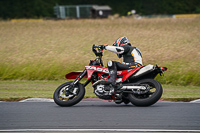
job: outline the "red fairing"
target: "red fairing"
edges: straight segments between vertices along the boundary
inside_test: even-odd
[[[106,68],[101,66],[95,65],[91,65],[93,66],[85,66],[85,67],[87,71],[87,78],[90,79],[93,73],[96,72],[100,73],[109,74],[108,68]]]
[[[71,72],[65,75],[66,79],[76,79],[78,75],[79,76],[83,71],[73,71],[75,72]],[[83,77],[83,78],[87,78],[87,75]]]
[[[90,79],[93,73],[96,72],[100,73],[109,74],[108,68],[107,68],[101,66],[94,65],[90,66],[85,66],[85,67],[87,71],[87,75],[82,78],[86,78]],[[117,71],[117,75],[123,75],[122,81],[124,81],[129,77],[136,72],[142,67],[144,66],[142,66],[134,69],[119,71]],[[75,72],[71,72],[65,75],[67,76],[64,76],[68,79],[75,79],[84,71],[73,71]],[[166,71],[167,69],[166,67],[162,67],[162,71]]]
[[[129,70],[126,70],[129,72],[123,76],[122,81],[124,81],[128,78],[133,74],[138,71],[141,67],[144,67],[142,66]]]
[[[109,74],[108,68],[106,68],[101,66],[95,65],[91,65],[93,66],[85,66],[85,67],[87,71],[87,75],[82,78],[86,78],[90,79],[93,73],[96,72],[100,73]],[[78,75],[79,76],[83,71],[73,71],[75,72],[71,72],[65,75],[67,76],[64,76],[68,79],[76,79]]]
[[[85,67],[87,71],[87,78],[90,79],[93,73],[96,72],[105,74],[109,74],[109,72],[108,68],[107,68],[100,66],[95,65],[91,66],[85,66]],[[123,75],[123,77],[122,81],[124,81],[125,80],[139,69],[142,67],[139,67],[134,69],[129,70],[117,71],[117,75]]]

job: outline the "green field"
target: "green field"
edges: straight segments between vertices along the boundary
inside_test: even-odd
[[[91,19],[69,20],[63,20],[55,21],[51,20],[37,21],[0,21],[0,84],[2,85],[0,89],[1,94],[0,98],[23,97],[50,97],[50,94],[59,84],[54,85],[47,95],[43,92],[41,96],[34,89],[29,91],[31,91],[37,95],[15,95],[12,93],[14,88],[10,89],[9,87],[3,88],[4,84],[13,84],[14,80],[21,81],[26,81],[31,80],[30,84],[34,83],[34,80],[41,80],[39,84],[48,80],[59,80],[54,82],[63,81],[65,74],[71,71],[83,70],[85,65],[88,65],[90,59],[94,59],[95,57],[91,50],[92,45],[108,44],[111,45],[118,38],[122,36],[127,36],[132,44],[141,50],[143,57],[143,64],[145,65],[150,64],[169,67],[165,74],[165,78],[159,78],[161,77],[155,78],[168,88],[168,85],[177,88],[176,84],[187,87],[188,86],[198,86],[193,93],[194,97],[197,98],[196,94],[199,94],[200,79],[199,81],[200,73],[200,17],[194,17],[192,18],[176,18],[178,19],[168,18],[137,19],[129,18],[105,19]],[[103,59],[105,64],[110,60],[122,61],[115,54],[105,50]],[[181,98],[192,98],[192,94],[188,94]],[[176,93],[171,91],[172,96],[163,97],[173,98]],[[3,92],[6,93],[7,97],[4,97]],[[55,81],[49,81],[50,84]],[[45,85],[39,88],[43,89]],[[183,90],[189,93],[189,91]]]
[[[200,22],[200,17],[194,18],[177,18],[179,19],[167,18],[141,19],[140,20],[124,18],[114,19],[94,19],[72,20],[55,21],[51,20],[47,21],[18,21],[14,22],[8,21],[0,21],[0,80],[51,80],[64,79],[64,75],[68,72],[74,70],[83,70],[84,66],[88,64],[90,59],[94,59],[95,57],[91,50],[92,44],[112,44],[119,36],[127,36],[132,44],[140,49],[143,55],[143,64],[150,64],[169,67],[166,73],[166,84],[185,85],[200,85],[199,79],[200,75]],[[115,54],[107,51],[104,51],[104,58],[105,65],[108,60],[115,60],[120,61]]]
[[[14,80],[16,81],[0,81],[0,86],[1,90],[0,97],[0,101],[18,101],[23,99],[35,97],[42,98],[53,98],[53,94],[56,88],[63,83],[68,81],[63,80],[55,81],[39,80],[41,81],[26,81],[22,80],[18,81]],[[194,86],[184,86],[186,87],[181,86],[167,85],[163,85],[163,94],[161,98],[161,99],[165,100],[176,101],[189,101],[200,98],[200,87]],[[96,97],[94,93],[93,94],[93,89],[91,84],[90,83],[87,87],[86,85],[86,91],[85,98],[92,97]]]

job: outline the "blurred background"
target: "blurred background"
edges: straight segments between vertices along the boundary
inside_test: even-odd
[[[54,8],[57,5],[105,5],[109,6],[112,10],[112,14],[118,14],[121,16],[127,16],[127,13],[131,11],[131,10],[135,10],[137,14],[142,15],[162,15],[183,14],[189,14],[200,13],[200,1],[198,0],[122,0],[124,1],[118,0],[65,0],[13,0],[0,0],[0,17],[1,19],[22,18],[55,18],[56,16]]]

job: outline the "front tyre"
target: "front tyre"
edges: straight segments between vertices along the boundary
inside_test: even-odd
[[[58,87],[55,91],[53,97],[55,103],[60,106],[65,107],[72,106],[80,102],[83,98],[85,94],[85,89],[81,83],[77,83],[72,89],[69,94],[69,87],[71,86],[69,86],[71,82],[67,82],[63,84]]]
[[[141,85],[147,86],[149,87],[149,91],[147,93],[143,94],[134,94],[130,93],[128,97],[131,103],[136,106],[149,106],[154,104],[155,103],[161,98],[163,90],[161,84],[157,81],[153,79],[143,79],[145,80],[141,80],[136,83],[139,83]]]

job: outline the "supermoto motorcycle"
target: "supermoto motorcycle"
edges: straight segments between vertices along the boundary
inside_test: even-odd
[[[85,92],[85,87],[91,82],[94,89],[94,92],[98,98],[106,100],[113,101],[117,104],[121,104],[122,103],[126,104],[131,103],[136,106],[148,106],[152,105],[158,101],[162,95],[163,90],[161,84],[157,81],[153,79],[157,76],[157,74],[163,75],[163,73],[168,69],[165,67],[160,67],[152,65],[147,65],[141,66],[133,69],[118,71],[117,72],[116,86],[110,85],[101,84],[101,80],[109,80],[109,73],[108,68],[104,67],[102,59],[103,53],[103,49],[99,46],[93,45],[92,49],[97,58],[94,60],[90,60],[89,66],[85,66],[85,69],[82,71],[74,71],[69,73],[64,76],[68,79],[74,79],[76,80],[64,83],[57,88],[54,93],[53,98],[56,104],[60,106],[72,106],[80,102],[84,98]],[[84,78],[87,78],[86,82],[82,85],[79,81]]]

